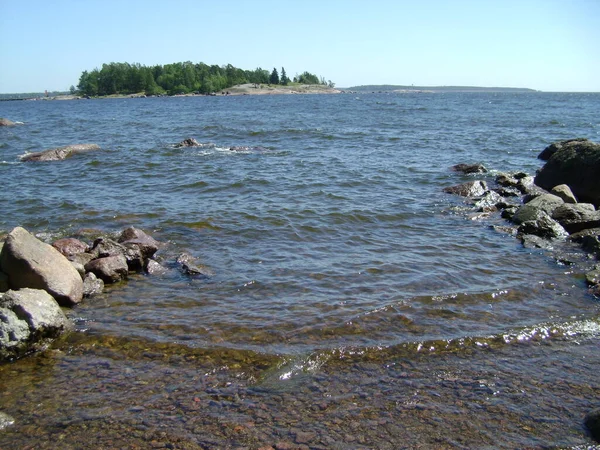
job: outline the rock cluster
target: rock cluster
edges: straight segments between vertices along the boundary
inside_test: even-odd
[[[445,188],[445,192],[470,198],[476,209],[482,214],[497,210],[502,211],[502,216],[512,222],[516,228],[516,235],[526,247],[548,247],[548,243],[557,240],[567,240],[580,245],[583,250],[600,260],[600,211],[596,209],[600,204],[600,145],[584,139],[575,139],[553,143],[540,153],[539,158],[547,161],[534,178],[525,173],[506,174],[502,173],[495,177],[495,187],[489,188],[486,180],[476,180]],[[596,265],[586,276],[591,292],[600,297],[600,265]],[[452,168],[457,171],[469,174],[487,172],[478,165],[460,164]]]
[[[14,358],[43,347],[50,340],[73,327],[59,307],[72,307],[80,303],[82,299],[102,292],[105,283],[114,283],[126,278],[130,272],[152,271],[156,274],[160,265],[152,259],[159,246],[158,242],[141,230],[131,227],[124,230],[116,240],[106,237],[97,238],[91,246],[75,238],[59,239],[51,245],[44,243],[21,227],[16,227],[6,237],[0,248],[0,294],[0,328],[0,359]]]

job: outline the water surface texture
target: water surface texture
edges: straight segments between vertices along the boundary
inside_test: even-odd
[[[168,271],[158,276],[136,275],[69,312],[79,329],[45,353],[0,367],[0,410],[15,418],[15,424],[0,432],[0,448],[53,448],[59,438],[66,448],[146,448],[150,445],[174,448],[257,448],[265,446],[297,448],[539,448],[592,445],[582,424],[584,414],[599,405],[599,302],[586,292],[581,272],[595,262],[575,254],[570,266],[541,251],[522,248],[517,239],[489,228],[503,219],[468,220],[463,200],[441,192],[444,187],[475,178],[450,171],[453,164],[480,162],[493,171],[526,171],[532,174],[543,164],[535,156],[550,142],[575,137],[600,138],[600,94],[506,93],[451,93],[208,97],[0,102],[0,116],[25,124],[0,130],[0,176],[5,187],[0,195],[0,234],[20,225],[49,242],[59,237],[117,232],[133,224],[165,244],[156,257]],[[20,154],[75,143],[97,143],[101,150],[50,163],[21,163]],[[212,277],[190,277],[180,272],[174,258],[184,250],[199,258]],[[174,149],[174,144],[189,137],[215,146]]]

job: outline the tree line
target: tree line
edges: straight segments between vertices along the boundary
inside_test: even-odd
[[[258,84],[276,84],[287,85],[291,83],[310,84],[324,84],[333,87],[334,83],[320,79],[315,75],[306,71],[290,80],[282,67],[281,76],[275,67],[272,72],[259,68],[253,70],[244,70],[233,66],[229,64],[225,66],[209,65],[203,63],[181,62],[166,65],[144,66],[139,64],[119,63],[103,64],[101,69],[96,68],[91,71],[85,71],[81,74],[77,88],[80,95],[91,96],[100,96],[118,94],[131,94],[143,92],[147,95],[157,95],[166,94],[171,95],[192,93],[210,94],[240,84],[249,83]],[[75,87],[71,86],[71,91],[75,91]]]

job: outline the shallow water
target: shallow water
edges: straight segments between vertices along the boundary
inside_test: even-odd
[[[15,418],[15,424],[0,433],[0,446],[51,448],[59,437],[67,449],[83,439],[92,449],[168,443],[178,448],[257,447],[276,444],[317,448],[511,448],[590,445],[582,425],[583,415],[597,405],[599,302],[587,293],[581,273],[594,262],[574,251],[567,266],[546,252],[523,249],[514,238],[487,226],[504,223],[499,217],[469,221],[462,200],[443,193],[443,187],[470,179],[448,169],[458,162],[480,162],[497,171],[525,170],[533,174],[542,164],[535,156],[551,141],[575,137],[599,138],[599,94],[453,94],[393,94],[122,99],[54,102],[0,102],[0,116],[26,124],[0,130],[0,174],[8,188],[0,196],[0,233],[20,224],[47,241],[70,235],[91,236],[82,228],[111,233],[134,224],[165,244],[156,257],[169,270],[161,276],[134,276],[69,312],[79,331],[56,344],[51,352],[0,367],[1,410]],[[27,152],[85,141],[99,144],[103,150],[44,165],[21,163],[17,157]],[[198,257],[215,275],[208,278],[191,278],[180,273],[173,259],[184,250]],[[215,147],[175,149],[172,145],[190,136]],[[230,146],[262,147],[231,152]]]

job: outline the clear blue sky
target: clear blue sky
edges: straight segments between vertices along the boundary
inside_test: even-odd
[[[150,65],[189,61],[221,65],[230,64],[243,69],[284,67],[289,77],[306,70],[334,81],[339,88],[367,84],[430,85],[456,85],[526,87],[547,91],[600,91],[600,0],[314,0],[118,0],[0,0],[0,93],[64,90],[78,83],[80,73],[113,61]]]

